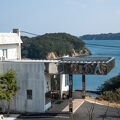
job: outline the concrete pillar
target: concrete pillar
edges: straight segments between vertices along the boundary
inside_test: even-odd
[[[21,43],[17,44],[17,59],[20,60],[21,60]],[[13,33],[16,33],[17,34],[19,38],[21,38],[20,29],[13,29]]]
[[[17,60],[21,60],[21,43],[18,43],[17,46]]]
[[[72,74],[69,74],[69,111],[72,115],[73,111],[73,106],[72,97],[73,85],[73,80],[72,76],[73,78]]]
[[[63,97],[63,91],[66,91],[66,87],[65,89],[66,86],[65,85],[66,79],[65,81],[66,77],[65,79],[65,74],[60,74],[60,88],[61,100]]]
[[[85,74],[83,72],[82,77],[82,97],[84,100],[85,96]]]
[[[19,43],[19,60],[21,60],[21,43]]]

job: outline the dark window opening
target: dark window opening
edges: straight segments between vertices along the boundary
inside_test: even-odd
[[[27,99],[32,99],[32,90],[27,90]]]

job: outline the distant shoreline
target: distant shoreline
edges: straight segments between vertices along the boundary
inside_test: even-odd
[[[84,40],[120,40],[120,33],[110,33],[106,34],[89,34],[81,36],[79,36],[79,39]]]
[[[94,93],[100,95],[100,91],[94,90],[86,90],[87,93]],[[74,91],[78,91],[82,92],[82,90],[76,90]]]
[[[86,39],[88,40],[103,40],[103,39]],[[85,39],[80,39],[84,41],[85,40],[87,40]],[[108,39],[111,40],[113,40],[114,42],[115,38],[114,40],[112,39]],[[104,39],[104,40],[109,41],[106,39]],[[120,40],[119,38],[118,40]]]

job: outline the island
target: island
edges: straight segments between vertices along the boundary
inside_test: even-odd
[[[120,33],[111,33],[105,34],[101,33],[103,34],[89,34],[81,36],[78,37],[82,40],[120,40]]]
[[[66,33],[48,33],[43,35],[34,37],[31,38],[26,36],[22,36],[21,38],[23,42],[22,47],[22,58],[37,59],[55,59],[59,58],[63,56],[76,56],[89,55],[92,53],[85,47],[85,43],[81,40],[76,37]]]

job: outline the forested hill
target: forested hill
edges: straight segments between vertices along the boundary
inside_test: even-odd
[[[97,34],[89,35],[85,35],[78,37],[82,40],[120,40],[120,33],[110,33],[106,34]]]
[[[75,53],[79,53],[79,51],[85,48],[85,43],[81,40],[76,37],[69,34],[63,33],[53,33],[49,34],[45,34],[43,35],[30,38],[25,36],[22,36],[22,42],[23,40],[22,49],[22,58],[39,59],[46,59],[46,58],[49,54],[51,55],[55,54],[53,55],[59,57],[66,55],[68,55],[73,56],[73,52],[75,55]]]

